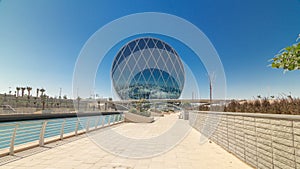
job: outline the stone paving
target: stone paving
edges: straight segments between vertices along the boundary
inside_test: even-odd
[[[12,169],[10,168],[21,169],[35,168],[42,169],[124,169],[218,169],[223,168],[244,169],[252,168],[214,143],[207,142],[203,144],[199,144],[200,133],[191,127],[189,131],[184,139],[172,149],[157,156],[146,158],[129,158],[117,156],[102,149],[96,144],[94,139],[91,139],[104,133],[109,130],[114,131],[128,137],[142,139],[157,137],[158,135],[168,131],[179,118],[174,114],[172,115],[166,115],[165,117],[157,118],[154,123],[147,124],[125,123],[105,129],[101,129],[93,132],[87,136],[65,144],[34,154],[0,166],[1,169]],[[113,142],[114,138],[110,141]]]

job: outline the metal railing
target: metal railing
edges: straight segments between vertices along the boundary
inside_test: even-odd
[[[107,115],[95,116],[67,118],[55,119],[39,120],[20,122],[0,123],[0,155],[13,155],[17,149],[25,149],[29,147],[36,146],[43,146],[48,142],[58,140],[62,140],[67,137],[74,136],[80,134],[85,133],[104,127],[112,125],[119,123],[124,122],[124,114],[114,114],[112,115]]]

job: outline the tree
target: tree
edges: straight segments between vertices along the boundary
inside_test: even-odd
[[[17,93],[17,98],[19,96],[19,92],[21,88],[20,87],[16,87]]]
[[[27,102],[26,107],[28,107],[30,103],[30,91],[33,89],[30,87],[26,87],[28,93],[27,100],[28,98]]]
[[[45,105],[47,96],[43,94],[41,96],[42,106],[42,110],[46,109],[45,108]]]
[[[295,44],[294,44],[285,48],[282,50],[271,60],[272,62],[271,66],[274,68],[281,68],[285,70],[285,71],[289,70],[288,71],[296,70],[300,69],[300,42]],[[300,38],[300,33],[299,36],[296,41],[297,42]]]
[[[41,90],[40,88],[41,94],[42,97],[43,95],[46,90],[42,88]]]
[[[39,95],[39,90],[41,89],[37,88],[36,93],[37,93],[36,96],[37,98]]]
[[[24,96],[24,92],[26,88],[25,87],[21,87],[21,96],[23,97]]]
[[[28,92],[28,97],[30,97],[30,93],[32,89],[32,87],[28,87],[26,88]]]

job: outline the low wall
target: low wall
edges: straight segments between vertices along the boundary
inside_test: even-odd
[[[300,116],[292,115],[257,114],[251,113],[203,112],[190,112],[190,116],[189,120],[191,125],[192,126],[203,134],[210,138],[211,140],[239,158],[243,161],[256,168],[271,169],[275,168],[288,169],[293,169],[295,168],[300,169]]]

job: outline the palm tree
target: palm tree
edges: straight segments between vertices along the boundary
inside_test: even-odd
[[[36,97],[40,96],[39,95],[39,90],[41,89],[37,88],[37,92],[35,93],[37,93]]]
[[[20,87],[16,87],[17,93],[17,97],[19,97],[19,95]]]
[[[30,103],[30,92],[32,89],[32,87],[27,87],[29,86],[26,87],[28,94],[27,98],[28,98],[27,102],[26,107],[28,107]]]
[[[24,96],[24,92],[26,88],[25,87],[21,87],[21,92],[22,96],[21,94],[22,98]]]
[[[43,95],[43,94],[46,90],[42,88],[41,90],[40,88],[41,94],[42,97]]]
[[[42,110],[46,109],[45,108],[45,104],[47,96],[42,94],[41,93],[42,106]]]
[[[28,97],[30,97],[30,93],[32,89],[32,87],[28,87],[26,88],[28,92]]]

